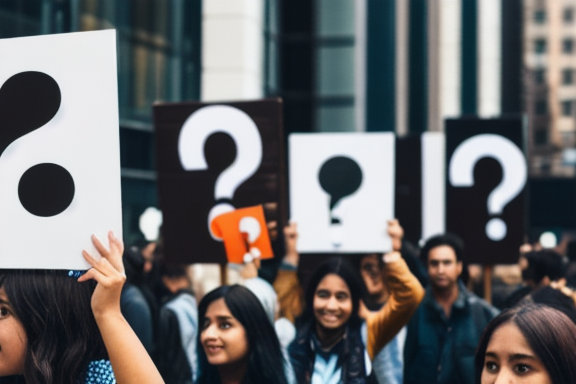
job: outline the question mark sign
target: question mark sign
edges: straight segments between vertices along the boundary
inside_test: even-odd
[[[210,224],[214,218],[222,214],[236,209],[227,201],[231,201],[237,188],[257,171],[261,163],[262,157],[262,143],[259,131],[253,120],[244,112],[234,107],[223,105],[215,105],[201,108],[188,117],[184,123],[179,135],[178,146],[179,159],[183,168],[187,171],[207,170],[208,166],[204,154],[204,145],[209,136],[218,132],[226,133],[234,140],[237,150],[235,161],[219,175],[215,183],[214,197],[216,203],[209,213],[208,218],[208,226],[211,236],[216,240],[222,240],[213,234],[210,228]]]
[[[337,156],[329,159],[321,166],[318,177],[321,188],[330,195],[330,202],[329,206],[331,215],[331,223],[330,228],[332,244],[337,247],[341,245],[342,229],[340,215],[337,211],[339,203],[345,198],[351,195],[358,190],[361,185],[363,177],[362,171],[360,167],[355,161],[348,157],[342,156]]]
[[[246,233],[247,237],[246,241],[247,243],[247,254],[244,256],[245,262],[251,261],[251,259],[260,257],[261,253],[259,248],[254,247],[250,247],[250,244],[254,243],[259,237],[261,233],[261,228],[260,224],[256,218],[250,216],[246,216],[241,219],[239,223],[239,229],[242,234]]]
[[[5,81],[0,88],[0,157],[12,142],[46,125],[57,113],[61,104],[61,93],[57,82],[50,76],[41,72],[28,71],[15,74]],[[75,189],[73,178],[67,170],[59,165],[51,163],[41,163],[29,168],[21,177],[18,187],[18,196],[23,207],[31,214],[42,217],[49,217],[57,215],[64,211],[71,203],[74,197]]]
[[[480,134],[463,141],[455,150],[450,161],[449,170],[449,178],[452,185],[458,187],[470,187],[474,185],[473,174],[474,166],[482,157],[493,157],[500,163],[503,173],[502,180],[498,186],[489,194],[487,204],[489,214],[494,215],[501,214],[505,206],[518,195],[526,184],[527,176],[527,167],[524,155],[518,146],[508,139],[502,136],[493,134]],[[486,224],[486,233],[489,239],[496,241],[502,240],[507,235],[507,226],[501,218],[493,218]]]

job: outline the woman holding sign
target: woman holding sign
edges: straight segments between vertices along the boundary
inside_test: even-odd
[[[108,250],[93,236],[94,245],[102,257],[98,260],[83,250],[83,255],[92,267],[83,275],[76,280],[75,274],[67,271],[47,270],[0,270],[0,376],[14,375],[11,382],[32,384],[39,383],[117,383],[122,384],[163,383],[162,379],[143,346],[120,312],[120,295],[125,276],[122,262],[123,244],[110,233]]]
[[[375,382],[371,361],[408,321],[424,296],[424,292],[419,282],[410,272],[399,252],[391,252],[383,256],[385,277],[390,291],[390,297],[386,304],[377,312],[366,312],[364,322],[360,316],[362,293],[362,283],[354,268],[342,258],[333,258],[320,265],[310,279],[305,296],[306,305],[302,316],[298,319],[299,327],[297,335],[289,348],[290,359],[295,373],[297,382],[302,384],[315,383],[364,383]],[[361,330],[365,323],[366,328],[366,338],[364,342]],[[290,260],[284,259],[285,263],[297,263],[298,259]],[[282,278],[289,279],[285,272]],[[294,270],[293,278],[297,278]],[[275,287],[280,287],[275,281]]]

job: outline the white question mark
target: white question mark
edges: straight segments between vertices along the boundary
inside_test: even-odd
[[[241,219],[239,223],[239,229],[241,233],[246,233],[248,236],[248,240],[247,238],[249,244],[254,243],[259,237],[261,233],[261,228],[260,224],[256,218],[250,216],[246,216]],[[244,257],[246,263],[256,258],[260,257],[261,253],[259,249],[255,247],[250,247],[249,252]]]
[[[261,163],[262,155],[262,143],[259,131],[253,120],[244,112],[234,107],[223,105],[214,105],[201,108],[188,117],[184,123],[179,135],[178,148],[180,161],[184,169],[188,171],[204,170],[208,168],[204,154],[204,144],[208,137],[214,133],[221,132],[229,134],[236,144],[237,154],[233,163],[219,175],[216,181],[214,194],[217,204],[210,211],[208,217],[208,227],[212,236],[216,240],[222,240],[213,234],[210,228],[210,224],[214,218],[221,214],[231,211],[235,209],[230,203],[217,202],[221,199],[232,200],[236,189],[257,171]]]
[[[511,141],[503,136],[492,134],[480,134],[463,141],[454,152],[449,164],[449,178],[452,185],[462,187],[469,187],[474,184],[473,173],[476,162],[483,157],[494,157],[500,164],[503,171],[502,181],[490,194],[487,201],[488,213],[494,215],[502,213],[504,207],[521,192],[526,183],[527,175],[527,167],[525,157],[520,148]],[[492,241],[500,241],[506,236],[507,227],[503,220],[498,218],[493,218],[486,224],[486,234]]]

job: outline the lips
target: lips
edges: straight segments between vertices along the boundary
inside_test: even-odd
[[[328,322],[335,322],[339,320],[339,316],[335,314],[331,313],[323,313],[321,318]]]
[[[205,345],[204,347],[206,354],[211,355],[212,355],[219,353],[222,349],[223,351],[223,346],[215,345]]]

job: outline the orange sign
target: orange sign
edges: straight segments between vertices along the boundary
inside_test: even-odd
[[[264,259],[273,257],[273,253],[264,214],[263,206],[257,206],[239,209],[226,213],[220,215],[213,219],[211,226],[212,233],[223,240],[227,256],[229,262],[234,263],[243,263],[246,255],[249,258],[259,258]]]

